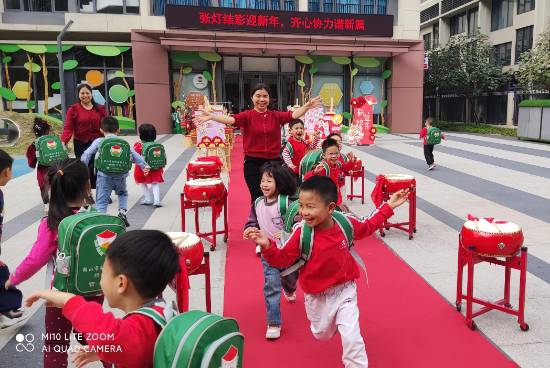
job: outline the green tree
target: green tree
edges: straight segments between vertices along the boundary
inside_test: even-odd
[[[426,54],[429,58],[429,69],[424,72],[424,84],[425,94],[452,94],[465,98],[473,112],[474,122],[478,123],[483,121],[482,115],[478,110],[475,104],[475,97],[495,92],[501,86],[509,82],[510,74],[502,70],[503,63],[499,63],[493,58],[494,52],[494,47],[488,40],[488,36],[479,33],[469,36],[459,36],[451,37],[447,45],[443,47],[426,50]],[[467,121],[469,113],[465,115]]]
[[[550,91],[550,28],[547,28],[544,32],[540,34],[534,47],[529,51],[523,53],[520,57],[520,59],[517,77],[520,84],[526,91],[532,92],[538,90]]]

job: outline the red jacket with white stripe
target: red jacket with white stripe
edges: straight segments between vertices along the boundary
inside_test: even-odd
[[[282,156],[286,164],[290,167],[292,163],[295,167],[293,171],[297,174],[299,173],[299,169],[300,163],[303,158],[305,154],[306,149],[311,150],[315,149],[318,145],[319,139],[317,136],[311,143],[307,144],[305,140],[297,141],[292,137],[289,137],[288,142],[291,146],[293,151],[291,155],[291,153],[286,145],[283,149]]]
[[[315,227],[312,253],[310,259],[301,267],[299,277],[300,285],[304,292],[309,294],[320,293],[332,286],[340,285],[360,277],[359,269],[349,250],[344,234],[336,222],[332,228],[324,230]],[[262,253],[267,262],[273,267],[281,268],[291,266],[300,255],[300,237],[304,220],[294,226],[292,234],[282,248],[278,249],[274,242],[270,240],[270,247],[262,249]],[[346,217],[350,220],[354,230],[354,239],[358,240],[369,236],[382,226],[384,221],[392,216],[394,212],[387,203],[384,203],[369,216],[360,219],[352,214],[346,213]]]

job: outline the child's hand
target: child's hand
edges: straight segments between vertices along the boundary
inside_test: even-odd
[[[8,290],[8,288],[12,285],[11,282],[11,274],[8,278],[8,279],[5,283],[5,289]]]
[[[143,170],[145,176],[146,176],[148,175],[150,171],[150,167],[145,167]]]
[[[215,115],[211,113],[207,111],[206,111],[201,107],[199,107],[199,109],[202,113],[200,115],[196,115],[193,120],[194,123],[197,124],[203,123],[209,121]]]
[[[355,161],[354,157],[355,159],[355,157],[353,153],[354,152],[350,152],[346,155],[350,161]]]
[[[320,130],[317,128],[314,129],[314,134],[316,138],[322,137],[321,136],[321,130]]]
[[[322,168],[323,170],[323,165],[324,164],[320,163],[315,167],[314,171],[314,175],[318,175],[318,174],[321,170]]]
[[[289,164],[291,165],[288,165],[290,169],[294,170],[295,168],[296,170],[296,166],[293,164]]]
[[[51,290],[40,291],[34,292],[28,296],[25,300],[25,307],[31,307],[34,303],[40,299],[46,299],[46,307],[52,307],[63,308],[68,300],[75,296],[74,294]]]
[[[243,239],[245,240],[249,239],[249,236],[252,231],[256,231],[259,230],[259,229],[255,227],[249,227],[245,229],[243,235]]]
[[[389,204],[392,209],[394,209],[399,206],[406,202],[407,199],[410,191],[411,190],[407,189],[405,190],[401,190],[393,194],[387,203]]]
[[[250,232],[249,236],[252,241],[259,246],[264,249],[270,247],[270,242],[266,235],[260,230],[256,229],[256,230]]]
[[[446,141],[447,141],[447,138],[442,138]]]
[[[87,364],[95,361],[99,361],[100,359],[96,352],[90,352],[89,350],[89,346],[82,346],[80,351],[74,351],[70,353],[72,354],[76,354],[72,360],[71,362],[75,364],[77,368],[81,368]]]
[[[274,234],[274,238],[277,239],[281,239],[281,232],[279,232],[281,231],[277,232]]]

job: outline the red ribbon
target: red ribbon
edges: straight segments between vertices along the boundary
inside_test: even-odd
[[[500,224],[504,224],[508,222],[506,221],[495,221],[495,219],[493,218],[483,218],[490,223]],[[472,215],[468,214],[468,220],[473,221],[479,221],[479,218],[471,216]]]
[[[377,208],[382,204],[383,192],[383,188],[385,181],[385,176],[383,175],[378,175],[376,178],[377,183],[374,188],[371,194],[371,198],[373,202]]]

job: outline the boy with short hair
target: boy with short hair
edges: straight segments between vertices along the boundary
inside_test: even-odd
[[[6,328],[15,324],[23,320],[29,316],[23,316],[24,312],[19,310],[22,300],[22,293],[15,286],[3,287],[9,278],[10,272],[7,265],[0,261],[0,329]],[[4,186],[12,179],[12,170],[13,158],[3,150],[0,150],[0,187]],[[4,212],[4,197],[3,192],[0,188],[0,256],[1,254],[1,240],[3,228]]]
[[[322,145],[323,155],[323,160],[313,170],[306,174],[304,180],[306,180],[314,176],[326,176],[330,177],[338,188],[337,194],[338,196],[336,204],[340,206],[343,200],[339,187],[339,180],[342,172],[347,174],[353,167],[356,159],[352,152],[347,153],[348,161],[342,164],[340,161],[340,146],[336,140],[329,138],[324,141]]]
[[[426,140],[427,136],[428,129],[431,128],[434,120],[431,116],[425,120],[425,127],[421,131],[419,139],[423,139],[424,145],[424,154],[426,161],[428,165],[428,170],[433,170],[435,167],[433,152],[435,145],[431,144],[428,144]],[[443,134],[441,134],[441,139],[447,140]]]
[[[248,234],[254,242],[262,247],[262,253],[267,262],[274,267],[287,267],[295,263],[297,258],[301,255],[300,244],[302,232],[306,225],[314,229],[312,244],[314,244],[311,256],[300,270],[299,282],[305,294],[306,314],[311,323],[310,328],[316,339],[328,340],[339,331],[341,335],[343,348],[342,360],[346,368],[364,368],[369,366],[364,342],[360,334],[356,287],[354,280],[360,276],[356,262],[350,252],[345,235],[332,216],[336,206],[337,188],[333,181],[323,176],[315,176],[303,182],[299,194],[300,214],[304,220],[294,226],[291,236],[280,250],[260,229]],[[360,219],[351,214],[343,214],[353,227],[354,239],[360,239],[369,236],[382,226],[383,222],[393,215],[393,209],[404,203],[409,192],[401,190],[393,195],[388,202],[384,203],[368,217]]]
[[[128,228],[130,225],[126,217],[127,209],[128,192],[127,190],[126,179],[130,173],[118,174],[108,174],[98,170],[96,189],[97,192],[96,209],[100,212],[106,213],[110,197],[112,190],[118,196],[119,202],[119,213],[118,217],[122,219]],[[120,130],[118,120],[113,117],[108,116],[102,118],[100,131],[106,138],[119,136]],[[103,138],[97,138],[92,144],[82,155],[81,160],[88,165],[89,160],[93,158],[98,151],[99,145]],[[130,152],[134,163],[141,167],[145,175],[149,174],[150,168],[142,157],[134,149],[130,147]]]
[[[143,307],[150,307],[163,316],[166,305],[162,298],[157,298],[179,270],[179,257],[170,238],[165,234],[156,230],[136,230],[121,235],[107,248],[105,261],[102,270],[100,285],[110,307],[123,310],[127,315],[121,319],[115,318],[111,312],[104,313],[101,305],[95,302],[87,302],[82,296],[51,290],[34,292],[24,301],[29,307],[41,298],[46,300],[49,305],[63,308],[62,314],[72,323],[74,330],[87,336],[108,336],[108,338],[86,339],[90,349],[77,353],[72,361],[78,366],[100,360],[117,364],[117,368],[132,367],[152,367],[155,343],[162,328],[151,317],[133,312]]]
[[[301,119],[297,119],[289,123],[289,133],[290,135],[282,152],[282,157],[285,163],[295,174],[299,173],[300,162],[305,155],[307,150],[314,150],[317,146],[319,142],[321,134],[320,130],[316,129],[314,140],[308,144],[303,137],[304,137],[304,124]]]

